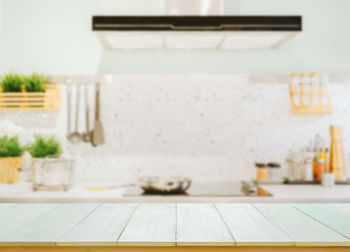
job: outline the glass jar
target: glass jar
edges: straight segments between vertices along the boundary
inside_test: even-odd
[[[267,164],[268,170],[268,178],[269,182],[271,182],[280,183],[282,180],[281,165],[278,163],[269,163]]]
[[[257,169],[257,181],[267,181],[268,179],[268,171],[267,167],[265,163],[256,163],[255,165]]]
[[[33,159],[32,165],[33,187],[33,191],[42,190],[63,190],[65,191],[69,189],[72,184],[72,178],[75,161],[61,158],[40,158],[38,159]]]

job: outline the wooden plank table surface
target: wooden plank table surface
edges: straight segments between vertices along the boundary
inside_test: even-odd
[[[65,251],[69,252],[80,251],[100,252],[115,251],[127,252],[141,251],[215,251],[350,251],[350,204],[230,204],[225,204],[0,204],[0,251],[14,252],[21,251]]]
[[[176,229],[176,204],[142,204],[144,205],[139,205],[132,217],[129,221],[118,241],[118,246],[176,246],[176,241],[175,237]]]
[[[221,216],[213,204],[177,204],[177,246],[231,246],[235,245],[235,241],[233,237],[230,233]]]

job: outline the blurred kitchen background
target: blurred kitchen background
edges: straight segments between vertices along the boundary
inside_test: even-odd
[[[350,46],[349,17],[350,2],[345,0],[284,0],[254,0],[194,1],[181,9],[185,1],[159,0],[31,0],[0,0],[0,75],[12,72],[26,74],[37,72],[45,75],[54,80],[61,78],[61,102],[58,110],[40,111],[23,110],[17,111],[0,110],[0,134],[18,135],[23,144],[33,140],[34,134],[55,135],[62,144],[64,158],[75,160],[73,185],[86,187],[134,184],[142,176],[184,176],[196,181],[215,183],[232,183],[255,180],[257,172],[256,163],[278,163],[282,166],[281,177],[289,178],[294,171],[287,161],[288,157],[303,156],[311,142],[314,149],[316,133],[322,138],[322,148],[331,149],[330,125],[342,126],[345,163],[345,170],[350,166],[350,101],[349,70]],[[175,15],[180,7],[180,14],[205,15],[302,15],[302,31],[278,48],[237,50],[201,49],[144,49],[112,50],[104,49],[91,27],[92,15]],[[290,97],[290,76],[292,72],[317,72],[329,77],[328,91],[331,98],[332,112],[324,115],[305,114],[293,115]],[[90,127],[93,127],[95,100],[95,75],[101,76],[100,113],[104,131],[105,144],[95,147],[83,142],[74,145],[67,140],[67,85],[71,91],[71,129],[74,130],[77,86],[80,86],[79,132],[85,132],[85,120],[86,90],[89,104]],[[24,161],[19,183],[29,183],[31,179],[31,161]]]

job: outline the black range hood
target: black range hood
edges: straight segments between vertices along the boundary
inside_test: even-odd
[[[109,49],[124,49],[169,48],[188,49],[203,48],[238,49],[269,48],[277,47],[302,30],[302,16],[94,16],[92,20],[92,30],[97,33],[103,45]]]
[[[190,31],[270,31],[301,31],[301,16],[93,16],[93,30],[96,31]]]

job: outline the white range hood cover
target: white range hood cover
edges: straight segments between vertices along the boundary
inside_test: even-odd
[[[105,49],[213,49],[236,50],[250,49],[273,48],[277,47],[282,44],[301,31],[301,16],[95,16],[93,19],[93,30],[97,35]]]
[[[169,32],[116,32],[97,32],[98,37],[105,49],[155,49],[213,49],[236,50],[252,49],[273,48],[277,47],[298,33],[294,32],[229,32],[217,34],[216,32],[177,32],[176,34]]]

